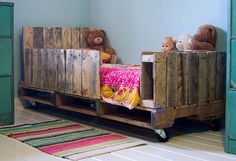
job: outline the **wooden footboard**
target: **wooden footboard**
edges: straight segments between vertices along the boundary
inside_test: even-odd
[[[159,52],[143,52],[142,55],[141,83],[141,90],[142,106],[153,108],[162,108],[166,109],[173,108],[180,108],[187,105],[201,105],[218,100],[224,100],[225,90],[225,53],[218,52],[214,51],[195,51],[191,52],[175,52],[167,54]]]

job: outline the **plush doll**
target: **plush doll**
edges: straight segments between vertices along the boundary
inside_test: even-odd
[[[104,30],[95,29],[93,28],[94,29],[89,29],[85,31],[85,37],[86,43],[88,48],[97,50],[101,51],[101,58],[102,63],[109,63],[113,64],[117,62],[117,58],[116,54],[114,50],[111,46],[107,45],[107,39],[106,34]]]
[[[193,50],[213,50],[215,49],[217,33],[215,27],[211,25],[202,25],[204,26],[200,26],[197,32],[194,36],[191,43],[190,44],[190,48]]]
[[[184,33],[186,34],[183,34],[175,38],[174,39],[175,45],[176,43],[176,49],[177,47],[178,51],[185,51],[190,50],[190,44],[192,40],[192,37],[188,34]]]
[[[167,36],[167,37],[164,38],[162,42],[162,51],[166,52],[167,53],[173,50],[174,48],[174,42],[172,38],[172,37]]]

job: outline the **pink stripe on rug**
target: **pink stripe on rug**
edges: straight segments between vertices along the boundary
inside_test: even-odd
[[[20,134],[11,135],[10,137],[14,138],[19,139],[23,137],[26,137],[40,135],[45,134],[58,132],[68,130],[75,129],[79,129],[85,127],[81,125],[71,125],[69,126],[56,128],[52,129],[39,131],[26,133]]]
[[[80,148],[84,147],[101,143],[105,142],[119,140],[128,138],[122,135],[116,134],[109,134],[111,135],[106,135],[98,136],[91,138],[89,138],[81,140],[65,143],[56,144],[43,147],[39,148],[40,150],[49,154],[54,154],[60,152],[69,150],[73,149]]]

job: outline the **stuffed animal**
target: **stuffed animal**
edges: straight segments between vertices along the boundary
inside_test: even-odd
[[[194,36],[191,43],[190,44],[190,48],[193,50],[214,50],[216,45],[216,39],[217,35],[216,28],[214,26],[210,25],[202,25],[204,26],[200,26],[197,32]]]
[[[102,63],[109,63],[113,64],[117,62],[117,57],[115,52],[113,48],[109,45],[107,45],[107,41],[106,32],[103,30],[96,29],[92,28],[94,29],[89,29],[85,31],[85,37],[86,43],[88,48],[97,50],[101,51],[101,58]]]
[[[185,51],[190,50],[190,45],[192,38],[190,35],[185,33],[186,34],[183,34],[175,38],[174,39],[175,45],[176,43],[176,49],[177,47],[178,51]]]
[[[172,38],[172,37],[167,36],[167,37],[164,38],[162,42],[162,51],[166,52],[167,53],[173,50],[174,48],[174,42]]]

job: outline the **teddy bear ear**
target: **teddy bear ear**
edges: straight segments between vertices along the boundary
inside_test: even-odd
[[[106,32],[105,31],[101,29],[100,31],[106,36]]]

